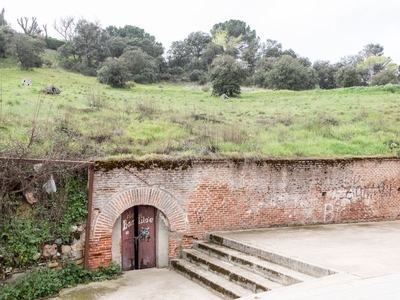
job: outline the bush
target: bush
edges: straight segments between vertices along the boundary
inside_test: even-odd
[[[314,89],[319,81],[318,76],[315,70],[309,67],[304,65],[301,60],[292,57],[288,55],[283,55],[277,62],[273,69],[266,73],[266,81],[269,88],[280,90],[307,90]]]
[[[63,41],[58,40],[53,38],[45,37],[46,48],[49,49],[56,50],[60,47],[66,43]]]
[[[143,69],[140,73],[133,76],[132,78],[134,82],[145,84],[150,83],[154,83],[156,80],[156,75],[155,75],[153,70],[146,68],[147,69]]]
[[[246,78],[246,72],[244,66],[233,58],[234,57],[227,55],[215,58],[212,64],[212,69],[210,75],[210,79],[212,83],[213,89],[213,95],[219,95],[226,94],[232,96],[238,95],[242,92],[240,86]]]
[[[189,75],[189,80],[192,82],[204,81],[204,75],[202,71],[196,69],[192,71],[191,71]]]
[[[398,84],[399,82],[399,80],[392,70],[384,70],[380,72],[373,76],[372,76],[370,84],[372,86],[380,85],[393,84]]]
[[[34,268],[28,273],[24,275],[11,284],[3,287],[0,291],[0,299],[5,300],[11,300],[22,299],[27,300],[50,296],[54,295],[64,288],[75,286],[82,283],[86,284],[93,281],[102,281],[108,279],[114,279],[122,274],[119,265],[112,262],[108,268],[103,266],[96,270],[85,270],[82,266],[77,265],[73,262],[60,262],[62,265],[62,269],[58,270],[50,268]]]
[[[97,78],[100,83],[106,84],[112,87],[117,88],[125,87],[125,85],[129,78],[129,74],[125,66],[118,59],[112,58],[108,58],[103,66],[97,73]]]
[[[350,66],[345,66],[338,69],[334,76],[337,87],[343,88],[355,86],[360,86],[361,84],[361,78],[359,74],[356,69]]]

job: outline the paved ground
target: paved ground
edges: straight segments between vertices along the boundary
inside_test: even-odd
[[[260,299],[277,300],[290,299],[315,300],[346,299],[385,300],[400,299],[400,221],[389,222],[329,225],[323,225],[304,227],[278,228],[230,232],[222,233],[227,237],[267,250],[337,271],[339,273],[308,283],[303,283],[242,299]],[[94,283],[62,291],[61,299],[96,299],[107,300],[116,299],[120,300],[127,299],[178,299],[182,300],[215,299],[219,298],[201,287],[175,272],[163,268],[126,272],[123,277],[117,280],[100,283]]]
[[[136,299],[169,300],[187,300],[185,299],[196,300],[207,299],[214,300],[221,299],[209,291],[174,271],[167,269],[157,269],[138,270],[126,272],[122,277],[116,280],[112,280],[103,282],[97,282],[86,285],[80,285],[74,288],[63,290],[60,297],[55,299],[70,300],[115,300]]]

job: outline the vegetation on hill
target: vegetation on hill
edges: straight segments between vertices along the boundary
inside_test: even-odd
[[[179,158],[210,156],[215,157],[233,156],[290,157],[361,155],[392,155],[393,151],[390,146],[399,140],[399,105],[400,85],[392,85],[369,87],[354,87],[331,90],[291,91],[285,90],[277,91],[245,88],[239,97],[224,100],[211,96],[211,89],[209,85],[163,83],[162,87],[157,84],[130,84],[131,88],[117,89],[101,85],[95,78],[56,69],[35,69],[27,72],[15,68],[1,69],[2,90],[0,112],[0,151],[5,154],[8,149],[19,149],[27,157],[52,158],[56,156],[66,159],[90,159],[110,157],[129,157],[140,158],[152,155],[158,155]],[[58,95],[44,95],[42,91],[43,85],[55,84],[62,92]],[[20,80],[29,76],[34,86],[22,86]]]
[[[399,119],[397,112],[399,85],[397,65],[384,55],[384,47],[379,44],[367,44],[357,55],[350,55],[333,64],[328,61],[311,62],[291,49],[284,49],[278,41],[272,40],[261,42],[255,30],[241,20],[230,20],[215,24],[208,33],[194,31],[181,41],[174,41],[167,52],[154,36],[133,25],[100,27],[100,23],[72,17],[61,18],[52,25],[65,40],[59,43],[47,37],[47,26],[40,26],[35,18],[21,18],[18,22],[24,33],[18,33],[9,26],[4,9],[0,13],[0,53],[2,57],[2,78],[0,116],[0,152],[11,148],[18,157],[44,157],[70,159],[91,159],[114,156],[142,157],[152,155],[165,155],[169,157],[233,156],[286,156],[390,155],[398,137],[397,123]],[[60,95],[44,95],[41,89],[46,85],[55,85],[63,91]],[[34,83],[31,87],[21,86],[21,79],[29,76]],[[221,100],[218,95],[228,95],[230,99]],[[16,62],[21,70],[15,68]]]
[[[224,94],[235,96],[241,94],[241,86],[253,86],[271,89],[303,90],[340,88],[344,87],[395,84],[399,84],[399,74],[398,65],[389,57],[384,56],[384,46],[372,43],[364,46],[357,54],[344,57],[335,63],[319,60],[313,63],[308,58],[297,53],[292,49],[284,49],[279,41],[268,39],[264,42],[260,41],[256,31],[241,20],[230,20],[214,24],[209,33],[199,31],[190,33],[185,39],[173,42],[169,49],[164,49],[162,44],[157,42],[156,38],[141,28],[131,25],[120,27],[110,25],[104,28],[97,22],[92,22],[83,18],[77,19],[73,16],[61,18],[53,23],[53,27],[63,38],[63,42],[47,37],[47,25],[40,27],[35,17],[22,17],[17,21],[24,33],[18,33],[8,25],[4,9],[0,13],[0,53],[4,57],[16,57],[21,68],[26,70],[44,65],[49,65],[49,61],[42,59],[41,54],[47,49],[57,49],[56,64],[64,69],[91,76],[96,76],[101,83],[117,88],[125,87],[128,82],[132,81],[145,84],[163,81],[172,83],[193,82],[203,85],[207,83],[212,84],[213,94],[217,96]]]

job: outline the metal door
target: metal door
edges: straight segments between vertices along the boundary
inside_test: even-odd
[[[133,243],[135,234],[135,211],[134,207],[132,207],[122,213],[121,218],[121,225],[122,255],[122,268],[124,271],[131,270],[135,270],[135,248]]]
[[[155,251],[156,247],[155,242],[155,229],[156,209],[151,206],[138,206],[138,223],[137,221],[138,228],[138,269],[151,268],[156,266]]]
[[[122,269],[126,271],[136,269],[142,269],[155,267],[156,263],[155,246],[155,232],[156,208],[149,206],[135,206],[123,212],[121,216],[122,252]]]

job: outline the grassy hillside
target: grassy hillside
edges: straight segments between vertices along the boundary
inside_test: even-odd
[[[36,69],[28,72],[13,68],[0,69],[1,82],[0,131],[0,151],[14,147],[26,147],[29,142],[30,156],[35,157],[51,156],[54,151],[64,149],[70,159],[94,158],[115,156],[142,157],[149,155],[165,155],[175,157],[228,156],[301,157],[354,156],[363,155],[390,155],[397,154],[389,147],[390,141],[400,141],[399,120],[400,86],[370,87],[361,87],[332,90],[318,90],[299,92],[244,89],[240,97],[223,100],[210,96],[211,92],[207,87],[184,85],[163,84],[164,88],[160,89],[157,84],[151,85],[135,84],[129,89],[113,89],[98,83],[94,78],[55,69]],[[44,95],[41,91],[44,85],[55,84],[62,92],[58,95]],[[33,83],[32,87],[21,86],[23,77],[29,77]]]

